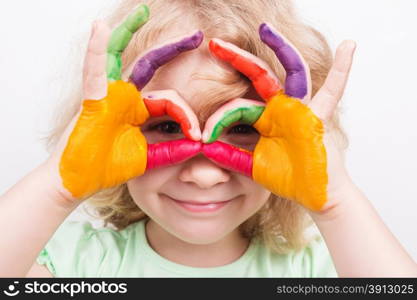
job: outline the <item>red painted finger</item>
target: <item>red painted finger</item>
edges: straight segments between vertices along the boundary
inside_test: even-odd
[[[144,102],[150,114],[150,116],[155,117],[167,115],[171,116],[175,121],[179,123],[184,134],[190,139],[197,141],[201,139],[201,131],[199,126],[199,122],[196,116],[185,100],[179,96],[177,92],[173,90],[161,90],[159,91],[152,91],[143,93]]]
[[[266,101],[277,93],[282,87],[277,77],[268,65],[258,57],[232,44],[219,39],[212,39],[209,43],[209,49],[216,57],[230,64],[239,71],[249,78],[259,95]]]
[[[147,164],[146,169],[148,170],[160,167],[176,164],[186,160],[201,152],[202,145],[201,142],[192,141],[187,139],[182,139],[154,144],[148,144],[147,155]]]
[[[252,177],[253,157],[252,152],[218,141],[208,144],[203,144],[202,150],[205,156],[216,163],[225,168],[233,171],[238,172],[249,177]]]

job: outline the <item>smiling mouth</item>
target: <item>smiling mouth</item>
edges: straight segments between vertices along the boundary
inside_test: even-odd
[[[171,200],[176,204],[184,209],[188,211],[195,212],[214,212],[219,210],[231,202],[232,200],[221,201],[203,202],[191,201],[179,200],[169,197],[171,196],[163,195],[165,196]]]

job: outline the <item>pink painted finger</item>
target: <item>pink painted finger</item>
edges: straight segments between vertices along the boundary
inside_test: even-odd
[[[109,27],[104,22],[96,21],[93,26],[92,32],[85,57],[83,71],[83,99],[98,100],[104,98],[107,93],[107,77],[106,73],[107,51],[107,44],[109,40],[111,32]]]
[[[216,163],[225,168],[242,174],[252,178],[253,156],[252,152],[218,141],[210,144],[203,144],[202,149],[205,156]]]
[[[231,43],[218,39],[212,39],[209,43],[209,49],[216,57],[232,65],[236,69],[245,75],[252,81],[253,85],[260,96],[267,101],[279,91],[282,89],[282,85],[277,77],[268,65],[258,57],[242,49]]]
[[[167,166],[182,162],[192,157],[201,152],[202,146],[201,142],[192,141],[187,139],[182,139],[154,144],[148,144],[147,157],[147,164],[146,169],[148,170],[153,169],[159,167]]]
[[[240,122],[246,124],[253,124],[258,120],[265,108],[265,102],[241,98],[238,98],[228,102],[219,108],[206,122],[204,130],[202,134],[202,141],[205,143],[210,143],[215,141],[221,134],[224,129],[236,122]]]
[[[143,93],[144,102],[151,116],[155,117],[167,115],[171,116],[175,121],[179,123],[184,134],[190,139],[197,141],[201,140],[201,132],[198,119],[186,101],[174,90],[161,90],[157,91],[151,91]]]

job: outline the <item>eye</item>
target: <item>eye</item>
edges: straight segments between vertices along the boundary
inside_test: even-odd
[[[253,127],[251,125],[245,124],[239,124],[235,126],[234,126],[228,130],[228,134],[242,134],[246,135],[249,134],[253,134],[257,133],[257,130]]]
[[[236,124],[229,127],[222,136],[219,137],[219,140],[241,148],[245,149],[249,151],[253,151],[260,137],[259,133],[252,125],[246,124],[240,123],[242,124]]]
[[[154,124],[149,127],[149,130],[155,131],[154,130],[164,134],[177,134],[181,133],[181,126],[177,122],[167,120],[169,121],[165,121]]]

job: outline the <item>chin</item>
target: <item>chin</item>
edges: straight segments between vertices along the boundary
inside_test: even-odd
[[[214,243],[219,241],[235,230],[237,227],[212,220],[195,220],[188,224],[184,223],[180,224],[176,224],[169,227],[171,228],[170,233],[174,235],[178,238],[185,242],[192,244],[204,245]]]

